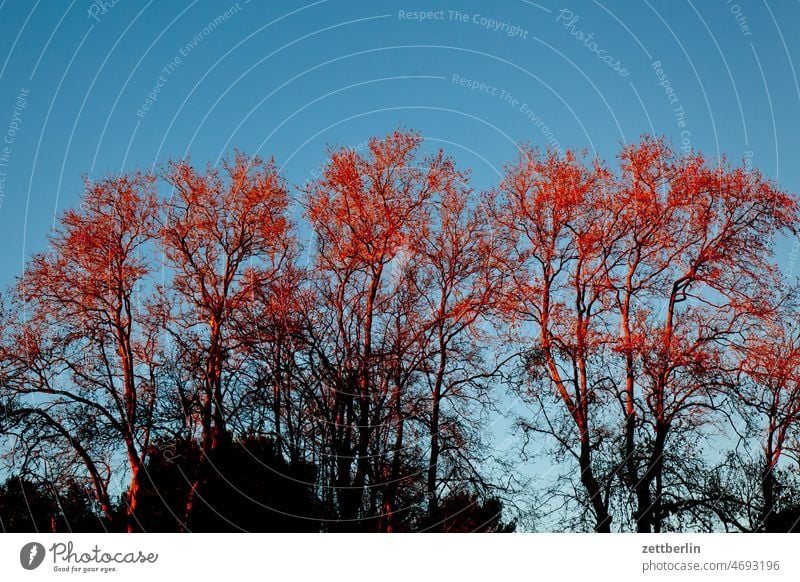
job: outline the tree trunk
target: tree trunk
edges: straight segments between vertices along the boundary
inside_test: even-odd
[[[367,477],[370,468],[369,447],[372,431],[370,420],[372,345],[372,331],[375,302],[380,284],[383,269],[383,265],[379,264],[372,276],[368,290],[363,329],[363,348],[361,366],[361,372],[358,401],[359,406],[358,427],[358,436],[356,471],[351,487],[351,503],[349,519],[357,519]]]
[[[427,513],[431,528],[437,523],[438,517],[438,499],[436,490],[436,486],[438,470],[438,461],[440,452],[439,435],[440,397],[439,391],[435,390],[433,394],[431,423],[430,432],[430,457],[427,475],[426,490],[428,501]]]
[[[660,506],[661,502],[661,481],[663,470],[663,457],[668,429],[667,425],[659,424],[656,428],[656,434],[651,454],[645,471],[638,483],[636,488],[637,500],[637,509],[634,515],[637,521],[637,532],[642,533],[659,532],[661,524]],[[655,498],[651,496],[651,489],[655,483],[656,487]]]
[[[763,507],[761,513],[758,531],[771,532],[773,528],[771,526],[771,519],[774,515],[775,509],[775,492],[777,481],[774,475],[774,471],[780,455],[780,449],[782,445],[782,440],[780,432],[776,437],[776,423],[773,415],[770,421],[770,426],[767,440],[764,452],[765,455],[761,486],[763,499]],[[773,412],[776,406],[773,403]]]
[[[136,514],[141,491],[141,474],[142,468],[140,464],[136,463],[131,466],[132,474],[128,494],[127,521],[127,529],[128,533],[138,531],[141,527]]]
[[[439,364],[435,381],[432,392],[432,405],[430,431],[430,454],[426,485],[426,491],[428,499],[427,513],[430,527],[438,530],[438,499],[436,489],[440,448],[439,428],[441,400],[441,393],[444,381],[444,376],[447,363],[447,354],[443,334],[440,327],[439,332]]]
[[[610,533],[612,519],[608,511],[608,508],[603,498],[602,491],[593,473],[593,469],[591,461],[590,448],[588,439],[582,438],[579,460],[579,465],[581,473],[581,481],[589,495],[595,517],[596,518],[595,531],[599,533]]]
[[[399,488],[400,473],[401,467],[401,454],[403,445],[404,423],[404,419],[402,413],[402,408],[400,382],[396,382],[392,400],[395,418],[395,440],[389,482],[386,489],[383,511],[384,515],[382,521],[384,525],[383,530],[388,533],[392,533],[397,528],[394,519],[394,515],[396,508],[396,499]]]

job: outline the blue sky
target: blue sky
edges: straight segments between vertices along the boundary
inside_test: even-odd
[[[55,214],[79,201],[82,173],[91,176],[152,165],[189,154],[198,163],[213,162],[234,147],[274,157],[292,184],[305,182],[324,160],[325,144],[356,145],[401,125],[423,131],[432,147],[443,146],[473,172],[476,188],[494,185],[502,164],[515,156],[515,142],[587,149],[609,159],[621,144],[651,131],[669,136],[675,143],[740,160],[745,157],[792,192],[800,185],[797,157],[800,93],[794,62],[800,63],[800,48],[791,27],[800,16],[797,2],[714,1],[570,2],[436,2],[386,1],[176,2],[0,0],[0,140],[0,244],[0,284],[12,281],[28,255],[43,248]],[[790,244],[779,247],[780,264],[789,267]]]
[[[82,173],[92,177],[161,163],[170,158],[190,155],[197,163],[214,162],[234,147],[275,157],[291,183],[300,184],[314,175],[324,160],[326,144],[359,145],[400,125],[424,132],[431,147],[445,147],[462,165],[472,168],[476,188],[491,187],[520,140],[543,146],[584,148],[605,158],[646,131],[665,134],[677,144],[752,163],[794,192],[800,179],[796,165],[800,95],[794,61],[800,62],[797,43],[786,25],[800,16],[798,3],[714,2],[499,2],[361,2],[334,0],[311,2],[190,2],[184,3],[75,0],[71,3],[42,0],[0,3],[0,138],[0,284],[12,281],[28,255],[43,248],[55,214],[79,201]],[[791,245],[781,243],[778,260],[791,270]]]

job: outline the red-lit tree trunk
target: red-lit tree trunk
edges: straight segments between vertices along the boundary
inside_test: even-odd
[[[789,439],[798,435],[798,423],[800,416],[800,336],[794,314],[790,312],[766,319],[758,332],[748,336],[740,348],[742,359],[741,364],[743,391],[741,398],[746,413],[754,413],[765,420],[762,439],[761,486],[762,504],[754,531],[785,532],[790,524],[781,524],[779,517],[779,504],[775,494],[779,484],[775,475]]]
[[[594,520],[594,531],[610,533],[609,490],[611,476],[599,476],[594,457],[598,437],[594,427],[596,391],[589,360],[600,348],[604,340],[598,324],[598,314],[606,301],[605,253],[609,252],[611,232],[607,227],[609,205],[607,172],[597,165],[587,166],[570,152],[562,156],[525,149],[515,164],[508,166],[499,190],[489,197],[494,234],[499,240],[502,269],[508,274],[508,282],[502,289],[502,304],[510,321],[523,320],[534,324],[538,335],[531,344],[536,357],[536,367],[544,371],[577,434],[575,443],[569,443],[559,435],[555,435],[576,459],[581,480]]]

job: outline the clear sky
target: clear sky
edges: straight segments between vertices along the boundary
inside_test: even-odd
[[[794,27],[800,19],[798,2],[645,0],[639,1],[444,2],[323,0],[303,1],[176,2],[0,0],[0,247],[0,284],[12,281],[29,254],[43,248],[55,214],[79,200],[82,173],[94,177],[110,172],[145,167],[188,154],[197,162],[215,161],[234,147],[274,157],[292,183],[301,184],[323,163],[325,144],[356,145],[399,126],[422,130],[433,147],[441,145],[473,171],[476,188],[492,186],[503,163],[515,156],[515,142],[528,141],[542,146],[586,148],[608,159],[621,144],[651,130],[669,136],[675,143],[750,161],[789,190],[798,190],[800,169],[796,159],[800,137],[800,91],[794,63],[800,63],[800,48]],[[791,245],[779,248],[782,265],[791,269]]]

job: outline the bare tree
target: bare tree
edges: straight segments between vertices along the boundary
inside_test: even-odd
[[[151,269],[149,244],[155,235],[154,222],[157,206],[153,177],[139,173],[87,183],[80,210],[67,210],[50,240],[50,250],[33,258],[19,283],[16,328],[3,344],[5,359],[13,361],[16,374],[10,383],[12,414],[47,427],[51,434],[67,441],[88,471],[103,512],[112,519],[108,488],[109,470],[102,470],[96,447],[113,436],[120,439],[131,475],[127,495],[128,530],[135,529],[137,503],[144,478],[144,466],[151,434],[152,415],[159,389],[158,374],[160,351],[157,328],[150,319],[147,277]]]
[[[273,163],[239,154],[222,163],[222,172],[210,168],[201,174],[185,161],[171,163],[164,176],[174,191],[167,200],[160,233],[168,271],[173,275],[170,287],[173,294],[170,317],[174,340],[191,361],[199,378],[200,436],[202,456],[200,469],[194,479],[186,509],[187,521],[191,518],[196,491],[207,476],[206,458],[218,447],[228,441],[225,385],[223,381],[226,371],[236,371],[241,364],[240,338],[235,337],[233,323],[246,314],[257,293],[277,278],[292,249],[291,225],[286,215],[288,196],[286,188]]]

